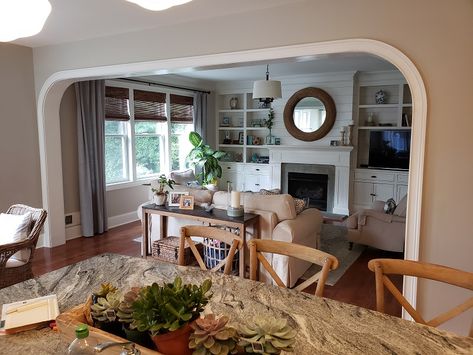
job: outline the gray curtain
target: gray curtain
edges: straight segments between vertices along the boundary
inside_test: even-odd
[[[207,123],[208,107],[207,109],[208,94],[201,92],[196,92],[194,95],[194,100],[193,104],[194,108],[194,130],[201,135],[205,142],[207,142]]]
[[[106,184],[105,179],[104,158],[105,140],[104,131],[105,109],[105,83],[102,79],[97,81],[88,81],[75,83],[75,87],[77,106],[78,144],[79,172],[80,209],[81,217],[82,235],[88,237],[105,232],[108,228],[105,198]]]

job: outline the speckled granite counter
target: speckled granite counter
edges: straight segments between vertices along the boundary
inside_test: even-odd
[[[252,318],[254,314],[264,314],[287,318],[291,324],[298,329],[295,354],[430,354],[473,354],[473,339],[459,336],[332,300],[319,298],[310,295],[237,278],[201,271],[196,268],[180,267],[151,260],[106,254],[52,272],[35,279],[0,290],[0,302],[3,303],[56,293],[61,311],[84,302],[87,295],[102,282],[109,281],[123,288],[135,285],[143,285],[161,281],[171,282],[178,273],[185,282],[199,282],[211,276],[213,283],[212,290],[214,295],[207,308],[218,314],[228,314],[234,322]],[[60,334],[46,329],[36,331],[31,331],[11,336],[0,336],[0,354],[64,354],[68,344],[62,340]]]

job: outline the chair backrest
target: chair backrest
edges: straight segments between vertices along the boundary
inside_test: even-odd
[[[6,213],[16,215],[22,215],[27,213],[31,213],[32,227],[28,237],[29,240],[38,240],[41,230],[42,229],[47,216],[47,212],[43,209],[36,208],[30,207],[26,205],[20,204],[17,204],[10,206]]]
[[[247,242],[250,250],[250,278],[257,281],[258,269],[258,259],[279,287],[286,287],[285,285],[262,253],[271,253],[283,255],[303,260],[322,266],[322,270],[317,273],[299,285],[295,289],[299,291],[303,290],[313,283],[317,282],[315,295],[322,297],[326,279],[330,271],[338,268],[338,259],[330,254],[305,246],[281,241],[253,239]]]
[[[180,246],[179,250],[178,261],[179,265],[185,265],[185,259],[184,255],[185,247],[185,243],[187,242],[199,265],[202,270],[208,270],[204,262],[191,237],[199,237],[216,239],[231,246],[227,257],[221,261],[214,267],[209,270],[214,272],[219,270],[225,265],[224,274],[229,275],[232,270],[232,264],[236,251],[242,249],[243,243],[239,236],[228,231],[213,227],[188,225],[181,228]]]
[[[412,306],[386,275],[392,274],[419,277],[437,281],[468,289],[473,291],[473,273],[438,265],[414,261],[391,259],[374,259],[369,261],[368,265],[369,269],[375,273],[376,291],[376,302],[378,311],[384,312],[384,285],[389,290],[401,305],[413,318],[416,322],[435,327],[440,325],[473,307],[473,297],[471,297],[461,304],[448,311],[441,314],[429,321],[424,320],[423,318]]]

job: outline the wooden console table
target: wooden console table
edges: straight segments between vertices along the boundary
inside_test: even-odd
[[[142,207],[143,214],[142,225],[142,246],[141,253],[143,258],[150,255],[149,249],[150,241],[150,218],[152,214],[160,215],[160,234],[161,238],[167,237],[167,217],[175,217],[197,221],[210,224],[217,224],[239,229],[244,246],[240,251],[239,276],[244,278],[245,272],[245,262],[246,236],[246,229],[252,225],[254,229],[254,238],[259,238],[260,230],[259,215],[250,213],[246,213],[241,217],[229,217],[226,210],[218,209],[214,209],[208,213],[202,208],[197,206],[192,210],[182,210],[177,207],[161,206],[154,204],[149,204]]]

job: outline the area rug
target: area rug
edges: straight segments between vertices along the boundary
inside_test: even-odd
[[[350,266],[356,261],[365,249],[366,247],[355,243],[352,250],[348,250],[348,242],[346,238],[347,228],[342,226],[327,224],[323,224],[321,232],[321,245],[320,249],[336,257],[339,262],[339,267],[334,271],[330,272],[325,285],[334,286],[336,283],[343,275]],[[304,280],[309,278],[321,269],[321,267],[317,265],[312,265],[301,278]]]

